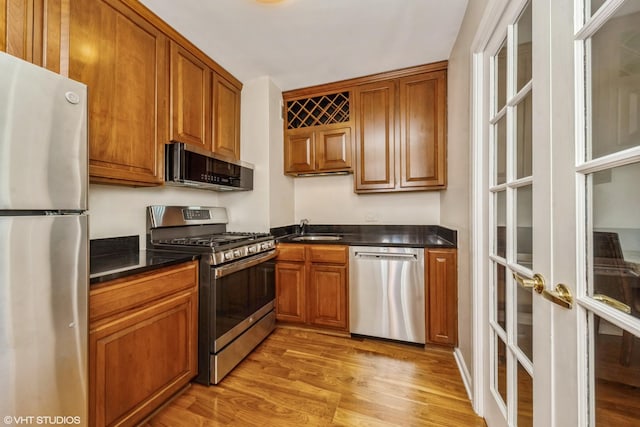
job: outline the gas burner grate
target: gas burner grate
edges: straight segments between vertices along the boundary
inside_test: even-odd
[[[213,247],[233,243],[249,242],[258,239],[271,237],[268,233],[257,233],[235,232],[226,232],[219,234],[202,236],[188,237],[181,237],[177,238],[160,240],[158,243],[182,246],[194,246]]]

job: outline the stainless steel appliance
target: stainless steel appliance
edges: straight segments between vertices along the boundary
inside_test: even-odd
[[[242,233],[226,231],[227,217],[226,209],[217,207],[161,206],[149,206],[148,211],[148,247],[158,250],[195,253],[200,255],[199,282],[199,371],[196,381],[205,384],[217,384],[228,373],[265,338],[275,329],[275,243],[272,235],[265,233]]]
[[[245,191],[253,189],[253,165],[245,162],[236,161],[234,162],[220,158],[214,153],[182,143],[166,144],[165,151],[165,183],[168,185],[193,187],[217,191]]]
[[[5,425],[27,424],[28,417],[33,417],[29,423],[87,425],[87,302],[88,298],[87,169],[87,91],[84,85],[0,52],[0,385],[0,412]]]
[[[350,248],[350,299],[350,333],[422,344],[425,344],[425,307],[424,248],[378,247],[355,246]]]

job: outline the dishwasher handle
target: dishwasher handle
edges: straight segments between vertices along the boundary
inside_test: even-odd
[[[408,261],[417,261],[418,257],[416,253],[391,253],[375,252],[355,251],[355,258],[365,259],[367,258],[371,258],[379,260],[385,260]]]

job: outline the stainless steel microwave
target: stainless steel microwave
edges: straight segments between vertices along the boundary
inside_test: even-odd
[[[173,143],[165,145],[165,185],[186,186],[216,191],[245,191],[253,189],[253,165],[243,162],[225,160],[208,151],[182,143]]]

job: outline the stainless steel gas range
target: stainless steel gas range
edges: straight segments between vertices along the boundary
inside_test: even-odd
[[[225,231],[228,220],[226,209],[217,207],[169,206],[150,206],[147,210],[147,248],[155,250],[194,253],[200,255],[199,281],[199,335],[198,349],[199,371],[196,381],[205,384],[217,384],[228,373],[265,338],[275,329],[275,244],[273,236],[265,233],[242,233]]]

